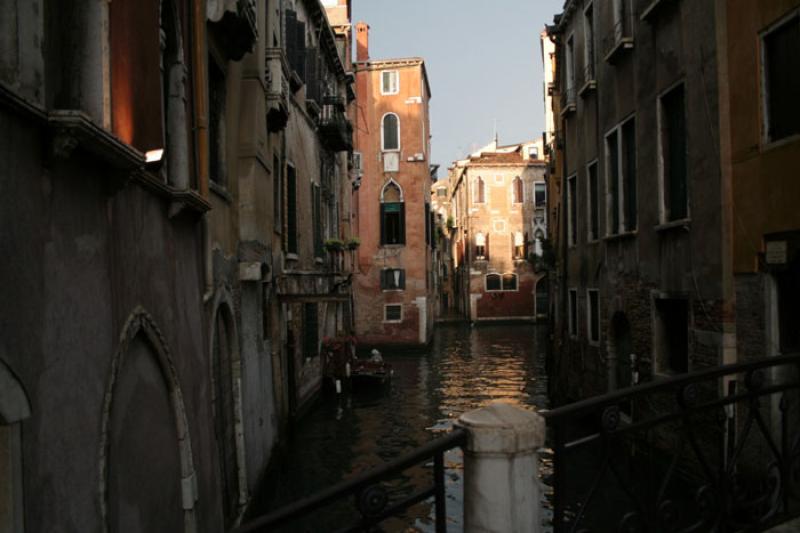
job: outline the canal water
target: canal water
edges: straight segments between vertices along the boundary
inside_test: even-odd
[[[429,349],[423,353],[383,353],[395,372],[391,384],[378,393],[326,395],[315,408],[298,422],[268,477],[254,507],[261,514],[311,495],[340,481],[356,476],[427,443],[449,429],[462,413],[499,400],[537,410],[548,406],[545,365],[547,334],[545,326],[519,325],[500,325],[471,327],[464,325],[443,325],[438,327]],[[462,457],[459,449],[447,453],[445,457],[446,470],[448,531],[462,531]],[[282,531],[334,531],[355,521],[358,515],[350,499],[333,505]],[[386,520],[381,526],[384,531],[434,531],[432,501],[414,507],[401,517]],[[391,501],[429,486],[432,476],[432,464],[424,464],[407,471],[387,484]]]

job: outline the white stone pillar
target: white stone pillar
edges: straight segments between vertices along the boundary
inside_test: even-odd
[[[457,425],[468,430],[468,440],[464,452],[464,526],[467,533],[491,533],[495,532],[536,533],[542,531],[540,507],[540,486],[538,478],[538,459],[537,450],[545,443],[545,421],[539,414],[507,404],[496,403],[484,408],[466,413],[459,418]]]

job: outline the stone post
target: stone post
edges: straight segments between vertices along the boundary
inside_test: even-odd
[[[464,453],[464,526],[467,533],[511,532],[518,533],[537,533],[541,531],[540,492],[537,449],[545,444],[545,421],[539,414],[507,404],[496,403],[484,408],[464,413],[456,424],[468,431],[468,438]]]

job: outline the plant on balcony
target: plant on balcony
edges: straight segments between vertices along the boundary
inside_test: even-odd
[[[453,216],[448,216],[447,222],[447,226],[448,230],[452,230],[456,227],[455,225],[455,221]]]
[[[345,244],[342,240],[333,238],[335,239],[327,239],[324,243],[324,248],[329,252],[336,252],[343,251],[345,247]]]
[[[351,237],[346,241],[345,245],[347,249],[351,250],[355,250],[360,246],[361,242],[359,238],[357,237]]]

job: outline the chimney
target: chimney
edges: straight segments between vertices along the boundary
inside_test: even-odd
[[[356,60],[359,62],[369,61],[369,26],[363,22],[358,22],[356,25],[356,33],[357,31],[356,40],[357,45],[356,56]]]

